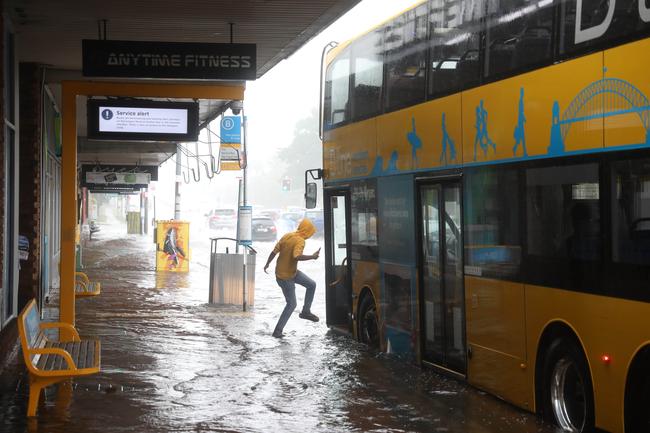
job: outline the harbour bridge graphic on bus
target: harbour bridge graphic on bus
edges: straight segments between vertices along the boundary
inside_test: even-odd
[[[548,155],[557,155],[565,153],[565,140],[571,128],[580,127],[580,123],[586,122],[590,120],[616,116],[632,113],[637,114],[645,131],[645,142],[638,144],[650,146],[650,101],[639,89],[627,81],[615,78],[604,78],[588,85],[575,97],[560,117],[560,110],[559,103],[555,100],[552,109],[552,119],[550,143],[548,150]]]

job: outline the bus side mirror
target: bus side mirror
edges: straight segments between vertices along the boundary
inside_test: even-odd
[[[306,184],[306,190],[305,194],[306,208],[308,209],[312,209],[316,207],[317,199],[317,187],[316,183],[312,182]]]

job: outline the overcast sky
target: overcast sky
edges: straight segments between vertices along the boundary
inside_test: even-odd
[[[295,123],[309,116],[310,112],[318,107],[321,53],[325,45],[331,41],[343,42],[364,32],[413,5],[420,0],[362,0],[359,4],[287,59],[281,62],[259,79],[247,83],[245,95],[245,111],[248,121],[247,135],[249,170],[264,169],[263,165],[280,148],[287,147],[293,139]],[[203,174],[201,183],[182,184],[182,219],[189,219],[194,215],[200,216],[210,208],[236,207],[238,178],[242,172],[221,172],[209,183]],[[175,172],[175,157],[171,159],[161,167],[159,181],[155,187],[157,197],[158,219],[173,218],[173,199]],[[217,123],[211,128],[218,132],[219,128]],[[188,161],[183,156],[181,164],[186,165]],[[194,153],[194,145],[190,143],[189,148]],[[201,153],[208,153],[202,151],[205,145],[201,145]]]
[[[299,120],[308,116],[311,110],[318,107],[321,53],[324,47],[330,41],[341,42],[354,37],[415,4],[419,0],[364,0],[290,57],[277,65],[260,79],[248,83],[245,95],[245,106],[249,124],[248,141],[252,154],[250,158],[256,160],[260,157],[275,151],[279,147],[286,147],[292,141],[294,124]]]

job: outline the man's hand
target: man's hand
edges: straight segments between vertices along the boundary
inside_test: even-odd
[[[277,254],[274,252],[272,250],[268,257],[267,261],[264,267],[264,272],[268,274],[267,270],[270,264],[273,260]]]
[[[315,260],[319,258],[320,248],[312,255],[313,260],[314,259]]]

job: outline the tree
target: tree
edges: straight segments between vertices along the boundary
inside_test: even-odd
[[[316,168],[322,168],[322,146],[318,134],[318,109],[313,109],[309,116],[298,121],[294,130],[294,137],[289,146],[278,150],[277,155],[278,159],[285,162],[287,164],[281,177],[290,179],[291,191],[285,193],[292,202],[289,204],[304,206],[304,175],[306,170]]]
[[[272,159],[264,161],[263,166],[250,171],[251,199],[252,203],[269,207],[304,206],[304,174],[307,169],[322,168],[322,154],[321,143],[318,136],[318,109],[313,109],[309,116],[299,120],[296,124],[294,130],[294,137],[289,145],[278,150]],[[283,179],[289,179],[290,191],[283,191]]]

